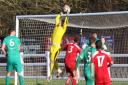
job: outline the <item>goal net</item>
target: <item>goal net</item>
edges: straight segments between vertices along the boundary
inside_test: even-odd
[[[98,37],[98,38],[105,37],[108,47],[109,50],[114,61],[114,64],[110,69],[111,80],[121,81],[128,80],[128,56],[127,52],[128,48],[128,39],[127,41],[128,33],[128,28],[127,30],[128,24],[128,13],[127,11],[123,11],[121,12],[112,12],[92,13],[71,14],[68,15],[69,19],[69,22],[67,30],[62,40],[62,48],[65,43],[67,43],[67,39],[71,36],[76,36],[76,35],[80,37],[80,41],[79,45],[82,46],[82,44],[86,42],[86,41],[89,37],[91,33],[97,33]],[[51,85],[58,85],[64,83],[63,78],[64,80],[66,76],[64,73],[60,79],[56,79],[56,76],[52,81],[54,82],[47,82],[47,77],[49,74],[49,57],[50,37],[51,35],[54,27],[55,21],[55,17],[56,15],[26,15],[22,16],[17,16],[16,19],[16,26],[17,36],[21,39],[22,43],[22,50],[23,54],[22,55],[24,59],[24,69],[25,85],[46,84]],[[60,66],[62,70],[64,67],[64,61],[65,51],[63,50],[62,49],[58,57],[59,66]],[[83,64],[82,62],[79,69],[80,73],[80,76],[79,80],[83,80],[84,79],[83,72]],[[63,17],[68,16],[66,15],[61,16]],[[4,75],[0,75],[1,77]]]

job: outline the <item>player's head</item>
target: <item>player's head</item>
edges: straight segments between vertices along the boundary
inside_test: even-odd
[[[10,28],[8,32],[10,36],[11,35],[16,35],[16,32],[14,28]]]
[[[90,36],[89,40],[90,42],[90,46],[94,48],[97,46],[95,46],[96,38],[94,36]]]
[[[97,33],[92,33],[91,36],[92,36],[96,38],[97,38]]]
[[[79,43],[79,37],[75,37],[74,42]]]
[[[102,37],[101,40],[102,43],[104,44],[106,41],[104,37]]]
[[[71,10],[70,6],[66,3],[65,4],[63,8],[63,12],[69,14]]]
[[[102,44],[101,40],[97,40],[95,44],[96,44],[96,49],[101,49],[102,48]]]
[[[75,37],[69,37],[69,42],[74,42]]]
[[[92,35],[91,35],[89,39],[89,40],[91,44],[96,42],[96,37]]]

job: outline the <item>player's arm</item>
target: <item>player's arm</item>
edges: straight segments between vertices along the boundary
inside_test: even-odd
[[[109,68],[112,64],[113,66],[113,61],[111,57],[108,55],[107,56],[107,60],[108,64],[107,62],[108,66]]]
[[[108,62],[108,67],[111,67],[113,64],[113,62],[109,63]]]
[[[93,76],[94,78],[94,63],[91,63],[91,80],[92,78]]]
[[[18,40],[18,48],[20,52],[21,50],[21,42],[19,38]]]
[[[6,54],[6,45],[4,44],[2,44],[2,49],[1,47],[2,50],[2,52],[5,56]]]
[[[55,26],[58,26],[60,23],[60,16],[62,15],[58,14],[55,19]]]
[[[3,54],[6,55],[6,39],[4,39],[2,45],[1,49]]]
[[[61,15],[59,14],[58,14],[55,19],[55,26],[53,32],[54,33],[56,27],[60,25],[60,19]],[[54,35],[52,33],[51,38],[51,42],[54,38]]]
[[[66,44],[63,49],[64,50],[66,50],[68,46],[68,44]]]
[[[108,63],[108,67],[111,67],[113,65],[113,61],[112,61]]]
[[[95,56],[92,56],[91,61],[91,78],[94,77],[94,58],[93,57]]]
[[[84,50],[85,52],[85,50],[84,48],[78,57],[77,55],[76,62],[75,70],[76,72],[79,66],[80,61],[84,58],[85,54]]]
[[[107,51],[107,45],[104,43],[102,46],[103,50]]]
[[[64,32],[66,31],[68,22],[68,17],[66,15],[63,26]]]
[[[19,51],[21,51],[21,46],[18,47]]]

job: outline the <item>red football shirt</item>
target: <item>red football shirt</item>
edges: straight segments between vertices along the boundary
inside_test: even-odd
[[[77,43],[68,43],[65,48],[66,48],[66,54],[65,59],[65,63],[75,63],[76,57],[77,57],[77,53],[80,53],[80,49],[81,50],[79,46],[78,47]]]
[[[108,53],[102,50],[97,50],[99,51],[96,51],[92,57],[92,63],[94,63],[95,77],[95,79],[97,83],[101,83],[110,82],[110,78],[108,70],[108,64],[112,63],[112,58],[107,54]]]

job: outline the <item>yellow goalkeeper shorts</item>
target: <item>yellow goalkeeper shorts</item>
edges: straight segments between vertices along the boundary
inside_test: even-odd
[[[58,55],[59,54],[55,54],[60,50],[61,47],[59,46],[51,45],[50,50],[50,61],[55,61]]]

